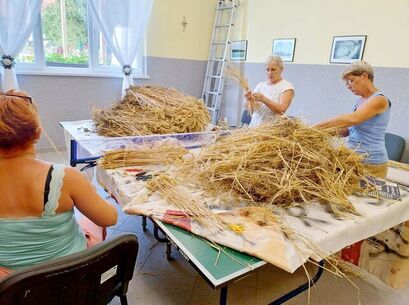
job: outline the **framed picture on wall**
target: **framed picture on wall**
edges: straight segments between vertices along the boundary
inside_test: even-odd
[[[272,55],[281,57],[281,59],[285,62],[293,62],[296,39],[294,38],[287,38],[285,39],[274,39],[273,42],[272,51]]]
[[[366,35],[354,35],[350,36],[334,36],[332,46],[330,58],[330,63],[353,63],[351,62],[362,60],[366,39]]]
[[[232,41],[231,44],[231,51],[230,60],[233,61],[244,61],[246,60],[247,50],[247,40],[242,40],[238,41]]]

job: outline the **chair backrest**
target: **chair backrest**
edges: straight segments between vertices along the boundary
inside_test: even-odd
[[[10,275],[0,282],[0,305],[35,305],[39,304],[66,305],[106,305],[116,296],[120,296],[122,304],[127,304],[126,295],[129,282],[132,278],[138,250],[138,241],[135,235],[127,234],[103,242],[93,247],[74,254],[18,270]]]
[[[398,161],[398,162],[401,160],[403,152],[405,148],[405,140],[403,137],[393,134],[389,133],[385,133],[385,143],[388,156],[389,160]]]
[[[250,116],[247,110],[248,109],[244,109],[244,110],[241,117],[241,121],[242,125],[247,124],[247,125],[250,124],[251,120],[251,114]]]

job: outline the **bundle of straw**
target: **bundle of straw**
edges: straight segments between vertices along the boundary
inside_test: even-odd
[[[225,198],[227,193],[236,202],[244,201],[250,204],[263,205],[273,204],[288,207],[295,203],[307,202],[314,199],[329,203],[334,213],[339,216],[356,211],[348,199],[349,195],[356,191],[360,190],[360,180],[365,178],[367,171],[362,163],[362,157],[340,143],[334,143],[333,138],[328,131],[317,130],[307,126],[297,119],[282,118],[271,124],[252,129],[241,129],[221,138],[215,143],[203,148],[198,157],[187,160],[181,169],[181,173],[186,177],[186,181],[192,181],[205,190],[210,195]]]
[[[391,167],[404,170],[409,171],[409,164],[406,164],[404,163],[391,160],[388,161],[388,166]]]
[[[149,86],[133,86],[128,89],[124,98],[107,109],[93,109],[93,118],[98,134],[105,136],[127,136],[157,134],[180,133],[197,132],[204,131],[210,122],[210,116],[203,102],[194,97],[185,95],[175,89]]]
[[[150,179],[147,183],[147,188],[153,192],[158,191],[162,198],[163,198],[177,207],[184,211],[186,215],[194,219],[205,227],[212,230],[221,231],[229,226],[218,216],[210,211],[207,206],[201,202],[194,200],[190,194],[182,189],[175,179],[166,174],[161,174]]]
[[[153,165],[170,164],[182,159],[182,158],[188,151],[183,147],[174,143],[170,143],[167,141],[159,141],[152,143],[148,143],[141,145],[136,148],[119,149],[105,152],[103,156],[98,161],[99,165],[106,169],[110,169],[128,166]]]
[[[246,92],[250,90],[250,86],[249,85],[246,77],[234,66],[230,64],[226,66],[225,73],[225,77],[227,77],[238,83],[242,90]],[[248,99],[247,102],[246,107],[249,115],[250,115],[256,110],[260,107],[259,106],[255,101],[254,99]]]

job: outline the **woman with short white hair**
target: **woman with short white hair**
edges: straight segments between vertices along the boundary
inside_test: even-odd
[[[256,127],[269,120],[273,120],[276,115],[281,115],[289,108],[294,96],[294,88],[292,84],[286,80],[282,78],[282,72],[284,68],[281,58],[277,56],[269,56],[266,60],[265,64],[267,80],[258,84],[252,93],[250,90],[245,93],[245,97],[249,103],[251,100],[256,102],[258,107],[254,110],[249,127]]]

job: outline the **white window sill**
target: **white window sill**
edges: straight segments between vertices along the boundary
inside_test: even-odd
[[[90,70],[84,71],[73,71],[72,69],[68,69],[63,71],[60,69],[53,71],[52,69],[42,70],[17,69],[16,70],[16,75],[32,75],[51,76],[55,76],[78,77],[92,77],[115,78],[123,78],[123,73],[108,72],[104,71],[98,72],[88,71]],[[149,75],[143,75],[133,74],[131,78],[138,79],[150,79]],[[79,68],[72,68],[76,70]]]

